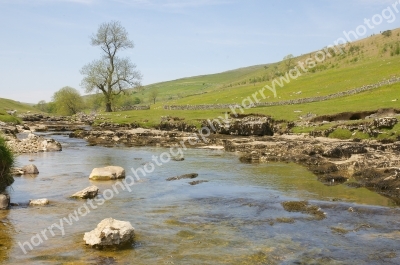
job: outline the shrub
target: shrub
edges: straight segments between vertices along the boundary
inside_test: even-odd
[[[13,166],[14,162],[14,155],[11,150],[10,150],[6,144],[4,139],[0,136],[0,191],[4,191],[5,188],[13,183],[14,181],[13,177],[11,175],[11,167]]]
[[[383,31],[382,34],[382,35],[386,37],[390,37],[392,35],[392,31],[390,30],[385,30],[387,31]]]
[[[335,138],[344,140],[349,139],[352,137],[352,132],[350,130],[338,128],[330,134],[329,133],[329,138]]]
[[[0,110],[0,121],[3,122],[16,124],[20,124],[21,123],[20,119],[19,119],[16,117],[8,114],[4,111]]]

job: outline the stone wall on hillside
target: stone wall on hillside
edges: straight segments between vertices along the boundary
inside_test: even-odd
[[[400,82],[400,77],[395,77],[390,79],[382,81],[378,83],[370,85],[366,85],[355,89],[340,92],[324,96],[313,97],[297,99],[289,100],[274,102],[265,102],[255,103],[250,107],[277,106],[292,105],[323,101],[352,95],[360,93],[366,91],[378,88],[382,86],[394,84]],[[234,103],[232,104],[214,104],[192,105],[165,105],[164,108],[166,110],[201,110],[224,109],[241,109],[244,107],[238,103]]]
[[[139,110],[150,110],[150,106],[148,105],[133,105],[129,106],[125,106],[121,107],[115,109],[115,111],[122,111]]]

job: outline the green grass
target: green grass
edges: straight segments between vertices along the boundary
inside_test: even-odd
[[[17,114],[29,111],[34,112],[39,112],[38,110],[27,104],[8,99],[0,98],[0,121],[10,123],[20,123],[20,120],[17,118],[8,114],[6,111],[9,110],[17,110]]]
[[[329,133],[329,138],[333,138],[345,140],[346,139],[350,139],[352,136],[352,132],[346,129],[342,129],[338,128],[330,134]]]
[[[324,115],[350,111],[361,111],[376,110],[380,108],[400,108],[400,101],[391,101],[400,95],[400,83],[384,87],[354,95],[336,99],[299,105],[260,107],[245,110],[245,113],[257,113],[269,115],[278,120],[285,120],[292,121],[299,120],[299,116],[304,115],[310,112],[319,115]],[[135,121],[145,127],[149,127],[160,122],[160,116],[169,116],[185,118],[188,123],[197,124],[202,120],[216,118],[229,110],[182,111],[178,110],[163,110],[162,108],[152,105],[151,110],[143,111],[130,111],[105,114],[111,121],[119,123],[130,123]],[[303,112],[297,114],[298,109]],[[328,124],[325,129],[329,128]],[[143,122],[148,119],[148,122]]]

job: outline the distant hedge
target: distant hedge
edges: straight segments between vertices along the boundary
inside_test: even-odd
[[[8,147],[5,142],[4,137],[3,139],[0,135],[0,192],[4,191],[7,186],[11,185],[14,181],[14,180],[10,173],[15,160],[14,154],[12,152]]]

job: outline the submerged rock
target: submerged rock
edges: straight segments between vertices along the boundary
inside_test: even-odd
[[[46,198],[42,198],[44,199],[40,199],[30,200],[29,203],[30,206],[42,206],[47,205],[49,204],[49,200]]]
[[[87,245],[96,248],[119,248],[127,246],[133,242],[134,238],[134,229],[130,223],[130,222],[116,220],[112,218],[108,218],[101,221],[94,230],[85,233],[83,239]]]
[[[10,204],[10,196],[7,194],[0,194],[0,210],[4,210],[9,208]]]
[[[24,170],[23,172],[22,168],[13,167],[12,169],[11,167],[11,175],[16,176],[20,176],[24,174]]]
[[[83,190],[80,191],[76,193],[71,196],[72,198],[87,199],[91,199],[97,196],[99,189],[98,187],[93,185],[93,186],[88,187]]]
[[[309,205],[308,202],[304,201],[287,201],[282,203],[283,208],[287,211],[290,212],[299,212],[311,215],[314,219],[319,220],[325,219],[326,217],[325,213],[317,206],[313,205]]]
[[[197,173],[190,173],[192,174],[187,174],[179,176],[172,177],[167,179],[167,181],[171,181],[183,179],[193,179],[199,176],[198,175]]]
[[[203,183],[209,182],[206,180],[199,180],[197,181],[193,181],[188,183],[193,186],[196,185]]]
[[[94,180],[112,180],[125,178],[125,171],[122,167],[116,166],[107,166],[109,167],[99,168],[94,168],[91,173],[89,177],[89,179]]]
[[[31,165],[27,165],[22,168],[23,173],[26,174],[39,174],[39,170],[38,169],[34,164],[29,164]]]

